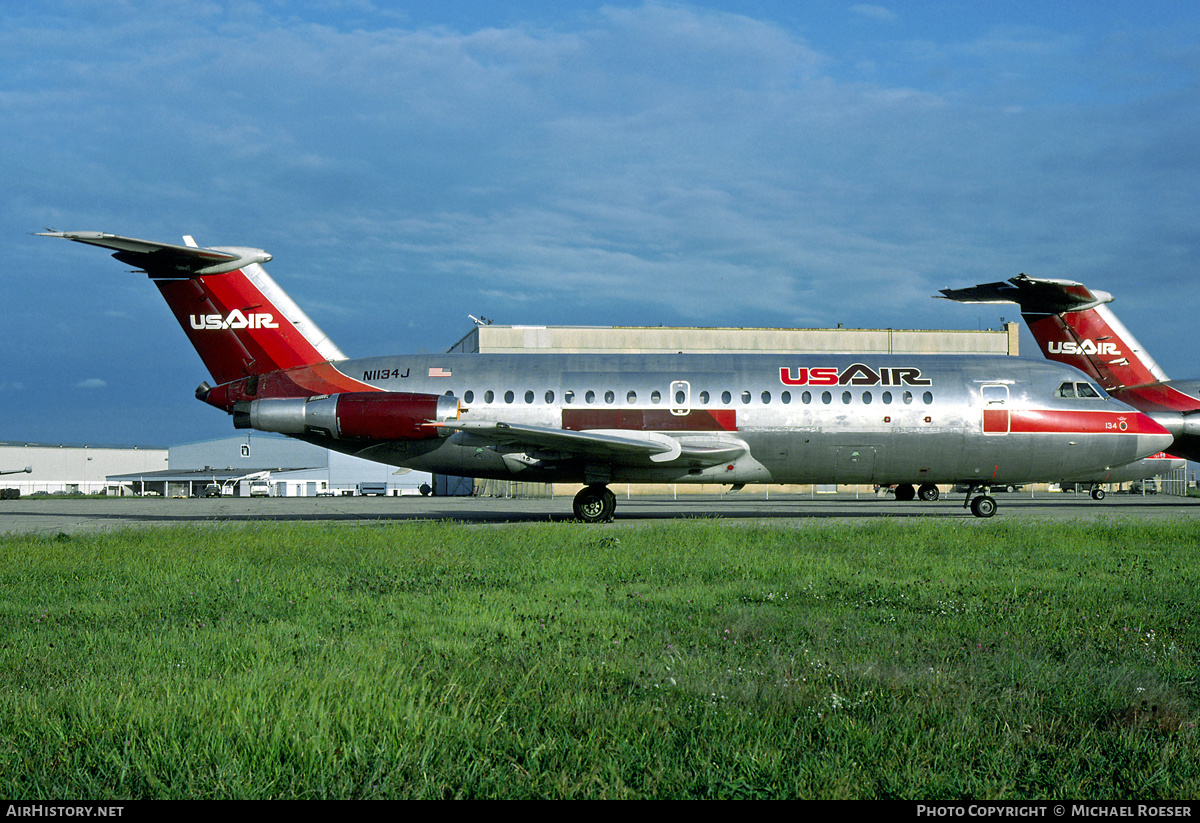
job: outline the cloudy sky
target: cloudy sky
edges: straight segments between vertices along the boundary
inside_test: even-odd
[[[41,0],[0,4],[0,227],[4,357],[0,359],[0,440],[164,444],[228,435],[229,419],[191,397],[206,373],[154,288],[97,249],[29,235],[41,229],[99,230],[171,242],[190,233],[203,245],[254,245],[275,255],[267,269],[349,356],[445,350],[469,329],[468,313],[501,323],[994,328],[1009,307],[966,307],[930,298],[939,289],[1028,274],[1076,279],[1117,294],[1116,312],[1174,378],[1200,376],[1193,354],[1200,277],[1200,5],[1189,2],[856,3],[815,0],[720,2],[384,2],[380,0]]]

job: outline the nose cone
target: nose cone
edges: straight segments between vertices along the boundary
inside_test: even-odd
[[[1146,414],[1137,412],[1130,424],[1130,428],[1137,436],[1136,446],[1137,460],[1168,449],[1174,442],[1174,435],[1159,423]]]

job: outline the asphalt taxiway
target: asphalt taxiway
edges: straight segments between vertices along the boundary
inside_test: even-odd
[[[130,528],[188,525],[207,527],[274,521],[360,523],[432,520],[490,524],[573,521],[570,496],[551,498],[398,497],[253,498],[173,499],[151,498],[28,498],[0,502],[0,536],[28,533],[50,535]],[[614,526],[684,518],[708,518],[744,522],[759,521],[798,527],[840,519],[855,521],[883,517],[957,520],[982,524],[1012,519],[1024,521],[1089,521],[1126,518],[1150,520],[1200,517],[1200,499],[1171,496],[1109,495],[1104,501],[1093,501],[1087,495],[1063,493],[997,494],[998,512],[991,520],[976,519],[963,505],[962,495],[944,496],[937,502],[898,502],[889,497],[838,495],[747,494],[656,496],[619,496]]]

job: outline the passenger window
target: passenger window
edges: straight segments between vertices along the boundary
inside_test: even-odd
[[[821,396],[822,403],[827,405],[831,403],[832,399],[832,394],[828,391],[824,391]]]
[[[761,395],[761,400],[764,405],[771,403],[771,393],[768,391],[763,391]]]
[[[564,392],[563,400],[565,404],[569,405],[573,403],[574,399],[574,394],[573,390],[568,390]]]
[[[615,393],[611,390],[605,391],[605,401],[607,404],[611,404],[615,402]]]
[[[886,390],[882,395],[882,403],[891,405],[892,401],[892,394]]]
[[[485,403],[490,404],[494,401],[494,394],[492,390],[487,390],[484,395]]]
[[[852,397],[851,393],[848,391],[844,391],[842,394],[842,400],[843,404],[849,405],[851,403]]]
[[[590,404],[594,403],[595,399],[595,392],[591,390],[588,390],[585,395],[585,402]]]
[[[524,399],[527,404],[533,404],[535,396],[533,390],[527,390],[524,395]]]
[[[627,402],[630,406],[636,404],[637,396],[635,391],[629,391],[627,394]]]
[[[811,391],[804,391],[801,396],[801,400],[803,404],[807,405],[811,403],[812,399]]]
[[[751,393],[747,390],[741,394],[741,400],[743,404],[749,404],[751,401]]]
[[[722,392],[721,399],[722,399],[722,403],[727,405],[731,403],[732,396],[730,392],[726,390]]]
[[[905,391],[902,396],[903,404],[911,404],[913,401],[913,394],[909,391]]]
[[[464,394],[464,402],[469,403],[473,402],[473,391],[467,390]]]
[[[864,404],[870,404],[873,398],[871,392],[865,390],[862,396],[862,400]]]
[[[652,404],[656,404],[660,403],[661,399],[661,395],[659,391],[656,390],[651,393],[651,400]]]
[[[552,390],[548,390],[545,394],[545,402],[548,404],[552,404],[554,401],[555,395]]]
[[[926,405],[931,405],[933,402],[933,396],[931,392],[927,391],[923,393],[923,403]]]
[[[790,392],[784,390],[781,394],[781,402],[784,404],[790,404],[791,398]]]
[[[702,405],[708,405],[710,398],[709,393],[706,391],[701,391],[699,397]]]
[[[515,396],[513,390],[509,390],[505,392],[504,399],[506,403],[513,403]]]

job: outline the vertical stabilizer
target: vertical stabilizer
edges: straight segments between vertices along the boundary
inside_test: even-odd
[[[1006,282],[992,283],[964,289],[942,289],[941,297],[965,303],[1016,303],[1043,353],[1049,359],[1075,367],[1092,377],[1107,391],[1143,386],[1167,381],[1165,373],[1107,306],[1113,296],[1072,281],[1032,278],[1023,274]]]
[[[178,246],[96,232],[48,232],[42,234],[113,249],[115,259],[145,271],[157,286],[213,378],[219,385],[245,377],[346,359],[344,355],[265,271],[261,265],[272,257],[260,249],[236,247],[199,248],[190,236],[184,238],[186,245]]]

